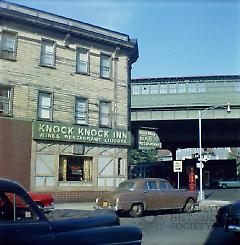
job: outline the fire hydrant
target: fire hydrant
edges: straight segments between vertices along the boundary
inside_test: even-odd
[[[195,168],[191,167],[189,175],[189,191],[196,191],[196,181],[195,176],[194,169]]]

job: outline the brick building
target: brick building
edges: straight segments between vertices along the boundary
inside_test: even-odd
[[[110,190],[127,177],[127,167],[128,149],[131,144],[130,123],[130,99],[129,94],[131,74],[131,67],[138,57],[138,44],[127,35],[45,12],[5,2],[0,2],[1,37],[0,64],[0,176],[17,180],[29,190],[43,192],[52,192],[57,200],[65,200],[72,201],[80,199],[86,201],[93,200],[98,192]]]

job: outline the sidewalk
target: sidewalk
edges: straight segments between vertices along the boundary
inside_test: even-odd
[[[67,209],[84,210],[94,210],[94,208],[95,202],[90,202],[86,203],[55,203],[55,209]],[[215,207],[221,207],[227,205],[231,203],[230,201],[213,200],[209,200],[207,199],[201,202],[200,202],[199,206],[200,208]]]

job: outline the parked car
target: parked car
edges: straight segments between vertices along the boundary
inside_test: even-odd
[[[107,213],[95,212],[87,217],[49,221],[46,217],[44,213],[21,186],[17,183],[12,181],[0,178],[0,244],[3,245],[28,245],[32,244],[37,245],[54,245],[85,244],[83,245],[94,244],[141,244],[142,236],[141,230],[133,226],[121,226],[120,224],[119,217],[114,213]]]
[[[140,217],[144,211],[152,210],[169,209],[181,209],[185,212],[193,212],[197,203],[197,193],[184,190],[178,190],[174,189],[170,183],[166,179],[152,178],[146,178],[142,179],[130,179],[119,184],[118,188],[114,192],[109,192],[96,199],[95,209],[109,209],[113,210],[117,212],[126,212],[132,217]]]
[[[225,231],[233,231],[236,236],[240,237],[240,200],[237,201],[229,205],[228,206],[226,213],[224,217],[224,225]]]
[[[222,180],[218,181],[218,187],[223,188],[236,188],[238,187],[239,189],[240,185],[240,179],[238,178],[232,178],[234,179]]]
[[[32,200],[36,202],[40,209],[41,209],[45,212],[48,212],[54,209],[55,208],[54,203],[54,199],[52,194],[48,193],[40,193],[28,192],[28,193],[32,199]]]

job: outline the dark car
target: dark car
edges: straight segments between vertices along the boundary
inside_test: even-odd
[[[0,178],[0,245],[33,245],[42,245],[55,244],[59,245],[80,244],[141,244],[142,237],[142,233],[137,227],[127,226],[120,226],[119,217],[113,213],[100,214],[99,212],[95,215],[89,215],[89,217],[51,221],[47,219],[44,213],[21,186],[17,183],[12,181]]]
[[[140,217],[143,213],[145,211],[165,209],[181,209],[185,212],[193,212],[197,203],[197,193],[194,191],[192,192],[184,190],[177,190],[173,188],[171,184],[167,180],[158,178],[140,178],[138,179],[130,179],[119,184],[118,188],[115,191],[107,193],[96,199],[96,204],[95,209],[111,209],[119,213],[123,212],[127,212],[131,217]]]
[[[225,231],[233,231],[236,236],[240,237],[240,200],[237,201],[227,206],[227,209],[224,218],[224,225]]]

